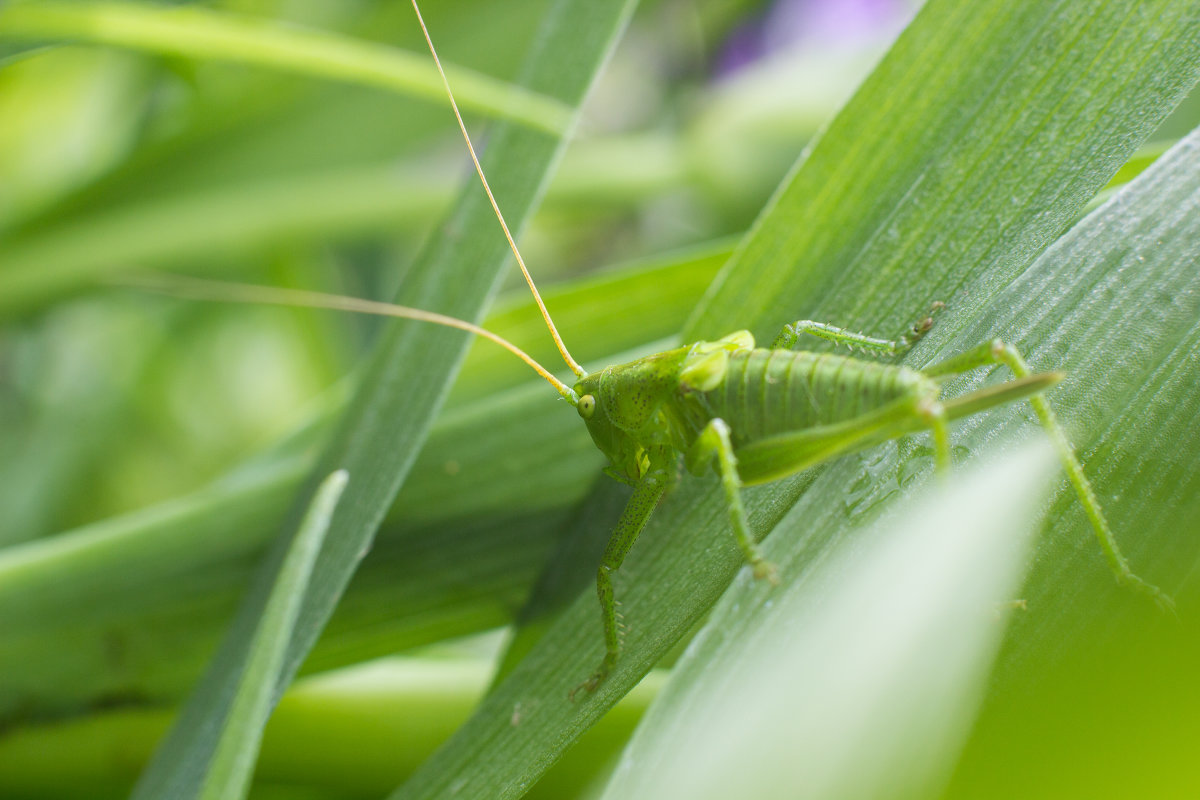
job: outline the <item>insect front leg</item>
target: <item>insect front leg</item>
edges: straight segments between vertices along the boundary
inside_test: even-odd
[[[934,302],[929,313],[909,328],[897,340],[890,340],[869,336],[825,323],[805,320],[785,325],[772,344],[772,349],[795,349],[802,335],[810,335],[853,348],[884,355],[898,355],[907,351],[932,328],[934,316],[944,308],[944,303]]]
[[[605,655],[599,667],[585,682],[570,692],[570,700],[581,689],[592,693],[615,667],[621,648],[620,629],[611,576],[620,567],[658,503],[674,480],[674,456],[668,448],[651,452],[649,469],[635,485],[633,494],[622,513],[610,538],[597,572],[597,592],[600,602],[605,643]]]
[[[777,568],[765,559],[751,534],[741,498],[742,483],[737,470],[737,461],[733,451],[728,424],[718,418],[710,420],[689,449],[685,456],[685,463],[688,470],[694,474],[699,474],[714,461],[725,491],[730,518],[736,540],[747,561],[751,565],[756,578],[766,578],[773,584],[778,583]]]
[[[1029,401],[1056,449],[1064,469],[1080,503],[1097,537],[1104,555],[1119,584],[1129,586],[1149,597],[1164,610],[1174,610],[1173,600],[1159,588],[1134,574],[1121,551],[1102,511],[1099,501],[1061,424],[1041,393],[1028,397]],[[932,377],[957,374],[988,366],[1001,364],[1007,366],[1018,379],[1028,378],[1033,374],[1023,357],[1015,347],[997,338],[961,354],[921,369],[922,374]]]

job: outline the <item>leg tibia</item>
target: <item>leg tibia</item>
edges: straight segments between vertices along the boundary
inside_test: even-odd
[[[685,456],[685,462],[690,472],[699,473],[706,466],[714,461],[725,492],[731,525],[738,545],[754,572],[755,578],[766,578],[775,584],[778,580],[776,568],[765,559],[751,535],[741,498],[741,481],[738,474],[728,426],[722,419],[713,419],[705,427]]]
[[[1018,365],[1013,370],[1017,377],[1025,377],[1029,372],[1028,367],[1015,349],[998,339],[995,339],[975,347],[965,352],[923,368],[921,372],[927,376],[934,377],[945,375],[955,375],[982,367],[1006,363],[1006,351],[1011,351],[1010,360],[1012,355],[1016,356],[1014,362]]]
[[[772,349],[795,349],[802,335],[809,335],[847,346],[885,355],[893,355],[907,350],[910,345],[901,340],[887,340],[868,336],[824,323],[806,320],[802,320],[785,326],[772,344]]]
[[[1106,560],[1119,583],[1131,587],[1148,596],[1164,609],[1173,609],[1173,601],[1160,589],[1134,574],[1119,547],[1103,513],[1100,503],[1062,426],[1041,393],[1028,397],[1029,401],[1056,450],[1064,469],[1082,508],[1094,531]],[[926,376],[952,375],[991,365],[1004,364],[1020,379],[1029,377],[1032,373],[1020,352],[1011,345],[997,339],[921,370]]]

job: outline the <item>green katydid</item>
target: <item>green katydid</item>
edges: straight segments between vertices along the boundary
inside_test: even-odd
[[[571,356],[555,328],[489,186],[415,0],[413,6],[482,186],[563,359],[577,377],[570,387],[513,344],[472,323],[414,308],[318,293],[197,281],[144,284],[197,298],[326,308],[413,319],[468,331],[496,342],[520,357],[577,409],[597,447],[609,458],[608,475],[633,486],[633,493],[615,527],[596,574],[606,652],[601,664],[579,688],[593,691],[616,665],[621,647],[612,580],[660,500],[684,470],[699,475],[713,469],[720,478],[735,539],[755,577],[777,582],[776,569],[763,557],[747,521],[741,498],[741,487],[779,479],[824,462],[906,434],[927,430],[932,433],[937,467],[944,471],[950,464],[948,425],[952,420],[1027,398],[1058,451],[1063,467],[1118,582],[1147,595],[1165,609],[1173,606],[1169,596],[1133,573],[1105,519],[1098,500],[1065,433],[1041,393],[1062,380],[1061,372],[1032,374],[1019,351],[997,339],[919,370],[855,357],[797,349],[803,336],[814,336],[877,356],[899,356],[930,330],[940,303],[896,340],[881,339],[807,320],[785,326],[769,348],[757,348],[749,331],[738,331],[712,342],[696,342],[588,374]],[[995,365],[1008,366],[1015,380],[959,397],[942,399],[942,384],[957,374]]]

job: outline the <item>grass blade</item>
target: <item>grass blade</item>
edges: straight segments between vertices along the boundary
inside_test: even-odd
[[[348,480],[348,474],[340,471],[332,474],[320,485],[284,561],[248,653],[246,667],[231,703],[230,713],[212,752],[212,759],[202,778],[197,796],[206,800],[246,796],[263,731],[276,699],[275,695],[286,650],[312,570],[335,509]],[[148,786],[175,781],[155,774],[155,769],[190,771],[200,760],[186,753],[166,765],[152,761],[143,779]],[[183,727],[193,722],[185,715],[175,723]],[[189,773],[182,780],[195,779]]]

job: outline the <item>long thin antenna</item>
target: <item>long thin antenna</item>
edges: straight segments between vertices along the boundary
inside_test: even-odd
[[[211,301],[305,307],[354,312],[416,320],[463,330],[490,340],[513,353],[531,367],[557,390],[563,398],[574,404],[578,404],[578,397],[572,389],[560,381],[530,356],[514,344],[491,331],[460,319],[411,307],[345,296],[302,290],[204,280],[176,275],[157,277],[148,275],[121,278],[119,284],[185,298]]]
[[[558,349],[564,360],[577,376],[582,376],[587,373],[571,356],[561,338],[526,266],[491,190],[473,146],[449,83],[416,1],[412,0],[412,5],[449,99],[463,137],[481,182],[510,247],[532,293]]]

